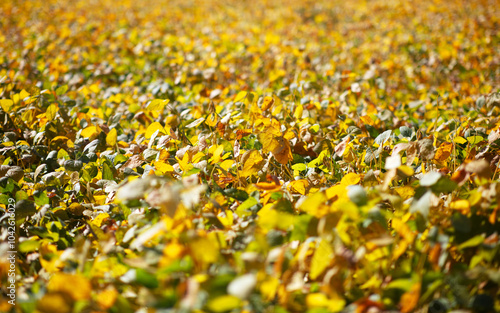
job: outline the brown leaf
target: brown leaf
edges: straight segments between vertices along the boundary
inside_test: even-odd
[[[343,155],[347,145],[348,142],[349,144],[350,138],[349,136],[346,136],[339,144],[335,146],[334,150],[337,155],[337,156],[342,157],[342,155]]]
[[[399,143],[394,146],[392,153],[392,155],[398,154],[402,151],[404,151],[411,145],[408,143]]]
[[[238,140],[235,140],[233,150],[233,157],[236,158],[240,155],[240,144]]]
[[[488,178],[490,178],[492,174],[489,164],[485,159],[481,159],[479,160],[473,161],[465,165],[465,170],[468,172],[473,173],[481,177]]]
[[[417,155],[417,144],[415,143],[409,143],[409,145],[406,150],[407,158],[406,165],[411,166]]]
[[[443,142],[439,148],[438,148],[434,157],[438,162],[443,162],[450,157],[453,148],[453,144],[448,142]]]
[[[286,164],[290,161],[294,159],[293,158],[289,141],[281,137],[277,137],[279,144],[272,152],[273,155],[280,164]]]
[[[435,154],[434,151],[433,143],[431,139],[423,139],[419,141],[418,140],[418,145],[419,155],[422,159],[426,160],[430,160],[433,159]]]
[[[130,157],[121,168],[122,170],[125,168],[129,168],[133,169],[141,165],[144,161],[141,155],[134,155]]]
[[[490,132],[490,134],[488,136],[488,143],[491,144],[497,140],[500,139],[500,131],[498,130],[497,130]]]

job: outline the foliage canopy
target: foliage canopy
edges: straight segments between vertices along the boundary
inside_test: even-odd
[[[0,311],[42,312],[154,312],[382,312],[445,312],[459,308],[481,313],[500,311],[499,267],[500,187],[498,168],[500,141],[500,24],[497,1],[296,1],[136,1],[124,0],[26,1],[4,0],[0,2],[0,165],[0,207],[2,240],[9,236],[7,207],[11,198],[16,202],[17,269],[18,299],[14,308],[2,296]],[[7,243],[1,242],[0,267],[3,294],[8,281]]]

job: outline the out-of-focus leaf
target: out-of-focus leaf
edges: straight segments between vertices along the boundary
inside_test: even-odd
[[[238,298],[234,296],[230,295],[223,295],[211,300],[207,303],[207,308],[212,312],[227,312],[240,307],[241,305],[241,300]]]
[[[248,298],[251,293],[256,285],[257,281],[255,274],[246,274],[236,278],[228,285],[227,290],[228,294],[232,295],[238,298],[243,300]]]
[[[319,243],[314,253],[311,263],[310,278],[314,280],[321,274],[323,273],[326,268],[330,265],[334,256],[332,247],[330,243],[322,238]]]
[[[387,130],[379,135],[375,138],[375,142],[380,146],[384,144],[390,137],[392,133],[392,131],[391,130]]]
[[[428,191],[418,199],[414,199],[410,207],[410,212],[415,213],[413,212],[417,212],[421,213],[424,218],[427,218],[429,214],[429,208],[430,210],[432,191]]]

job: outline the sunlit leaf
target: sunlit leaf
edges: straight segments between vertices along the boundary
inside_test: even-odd
[[[89,138],[93,137],[98,134],[98,132],[101,130],[96,126],[90,126],[82,130],[81,135],[82,137]]]
[[[145,137],[147,138],[151,138],[152,135],[157,131],[164,134],[167,134],[165,130],[162,125],[158,122],[153,122],[155,123],[150,124],[146,130]]]
[[[106,142],[109,146],[113,147],[116,145],[117,141],[117,133],[116,128],[114,128],[110,130],[106,137]]]
[[[2,108],[5,112],[10,112],[11,108],[13,107],[14,103],[12,100],[8,99],[0,99],[0,104]]]
[[[244,156],[242,157],[243,163],[243,168],[240,174],[243,177],[247,177],[252,175],[256,173],[260,168],[260,164],[263,160],[263,159],[259,151],[255,150],[251,150],[247,152],[246,152]]]
[[[314,280],[331,264],[334,255],[333,250],[330,243],[323,239],[319,243],[314,253],[311,263],[310,278]]]
[[[360,182],[360,175],[353,173],[348,173],[343,177],[341,181],[341,185],[347,186],[356,184]]]

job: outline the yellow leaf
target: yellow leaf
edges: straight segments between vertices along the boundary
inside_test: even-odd
[[[289,185],[289,190],[296,193],[301,193],[299,194],[305,195],[306,194],[306,190],[309,186],[309,182],[305,179],[301,179],[299,180],[291,181]]]
[[[20,94],[14,94],[12,97],[12,99],[15,104],[19,104],[20,99],[21,101]]]
[[[452,151],[453,145],[453,144],[448,142],[444,142],[437,150],[434,157],[437,161],[442,162],[443,162],[450,157]],[[459,137],[455,138],[456,139]]]
[[[89,89],[94,93],[96,94],[100,92],[100,88],[98,84],[97,83],[93,83],[95,84],[90,85]]]
[[[308,308],[328,307],[329,303],[329,301],[326,295],[322,293],[312,293],[307,295],[306,300],[306,304]]]
[[[117,141],[117,133],[116,128],[114,128],[110,130],[106,137],[106,142],[109,146],[113,147],[116,145]]]
[[[374,125],[374,121],[368,116],[361,116],[360,118],[361,120],[364,124],[373,126]]]
[[[283,142],[278,140],[279,137],[270,132],[265,131],[265,132],[259,134],[259,140],[262,144],[263,148],[264,153],[275,151],[278,149]]]
[[[360,175],[353,173],[349,173],[343,177],[341,181],[341,185],[347,186],[356,184],[360,182]]]
[[[340,312],[344,309],[346,302],[345,300],[338,296],[332,299],[331,299],[328,307],[329,311],[334,313],[339,312]]]
[[[262,106],[262,110],[265,111],[271,108],[275,101],[273,97],[269,96],[266,96],[263,101]]]
[[[100,130],[100,128],[96,126],[89,126],[82,130],[81,135],[82,137],[86,138],[90,138],[97,135]]]
[[[224,161],[220,163],[220,167],[224,169],[226,171],[227,171],[231,168],[234,163],[234,160],[230,160],[231,159],[227,160],[224,160]]]
[[[410,175],[411,177],[414,173],[414,169],[409,166],[405,165],[402,165],[397,168],[402,174],[403,174],[409,177]]]
[[[247,92],[245,91],[240,91],[236,96],[234,100],[234,102],[240,102],[244,100],[247,96]]]
[[[30,92],[29,94],[26,90],[23,89],[20,93],[20,95],[19,93],[20,99],[25,99],[25,98],[30,96]]]
[[[289,228],[293,223],[293,215],[289,214],[285,212],[280,212],[273,209],[274,204],[271,203],[264,206],[258,213],[259,218],[257,221],[259,225],[262,229],[268,230],[278,228],[276,229],[281,229],[285,230]]]
[[[211,160],[211,164],[215,164],[220,162],[221,160],[221,154],[223,153],[224,147],[223,145],[219,145],[213,153],[212,156]]]
[[[60,140],[66,140],[67,142],[68,138],[65,136],[57,136],[53,138],[52,138],[51,142],[57,141]]]
[[[319,218],[325,215],[329,212],[329,206],[325,205],[326,197],[323,192],[316,192],[315,194],[309,195],[299,207],[302,211]]]
[[[298,105],[294,113],[294,117],[297,119],[301,119],[302,117],[303,111],[303,107],[302,105]]]
[[[30,145],[27,141],[23,140],[18,140],[16,143],[17,146],[27,146],[29,147]]]
[[[456,143],[461,144],[467,143],[467,140],[464,138],[460,136],[456,136],[458,137],[455,137],[453,141]]]
[[[225,213],[219,213],[217,217],[218,217],[219,220],[224,226],[229,227],[232,225],[234,220],[233,213],[231,210],[226,210]]]
[[[202,237],[195,240],[189,244],[190,249],[193,257],[196,261],[203,264],[207,266],[211,263],[216,262],[219,256],[219,245],[215,242],[206,237]]]
[[[187,153],[185,153],[182,159],[176,157],[176,159],[182,171],[185,173],[189,171],[193,168],[193,165],[189,163],[189,154]]]
[[[72,311],[71,305],[70,301],[65,298],[63,294],[55,293],[48,293],[43,296],[37,303],[37,312],[46,313],[68,313]]]
[[[206,124],[211,127],[215,127],[217,125],[218,121],[218,117],[216,113],[211,113],[207,118],[205,121]]]
[[[46,113],[46,118],[49,120],[53,120],[55,118],[56,114],[57,113],[59,109],[57,104],[52,104],[47,108]]]
[[[173,241],[166,245],[163,251],[164,257],[173,260],[178,258],[181,257],[185,249],[185,245],[180,244],[176,241]]]
[[[91,292],[91,285],[89,281],[84,277],[80,275],[74,275],[60,272],[53,275],[49,282],[47,286],[48,292],[57,292],[62,293],[69,296],[72,300],[76,301],[81,300],[86,300],[90,298]]]
[[[226,312],[240,307],[242,303],[242,300],[234,296],[230,295],[223,295],[218,297],[211,300],[207,303],[207,307],[210,311],[218,313],[219,312]]]
[[[105,219],[109,218],[109,214],[107,213],[101,213],[91,221],[91,223],[98,227],[101,227],[102,223]]]
[[[102,308],[106,310],[112,307],[115,302],[117,298],[118,292],[112,287],[109,288],[101,292],[97,295],[97,302],[101,307]]]
[[[154,99],[148,104],[146,108],[147,110],[156,112],[161,113],[163,110],[166,104],[168,104],[169,100],[168,99],[164,100],[160,99]]]
[[[8,99],[1,99],[0,102],[0,104],[3,110],[8,113],[11,109],[13,107],[14,103],[12,100]]]
[[[100,205],[104,205],[106,202],[107,196],[105,195],[94,195],[95,204]]]
[[[409,186],[403,186],[394,189],[404,201],[410,198],[415,194],[415,190],[413,187]]]
[[[311,263],[310,275],[308,276],[313,280],[319,277],[330,264],[334,256],[333,250],[331,244],[327,241],[322,238],[314,253]]]
[[[360,286],[361,289],[368,289],[375,288],[379,288],[382,283],[382,280],[376,275],[372,275],[365,283]]]
[[[288,129],[283,136],[284,139],[289,140],[293,139],[296,135],[291,129]]]
[[[468,200],[457,200],[450,203],[450,208],[456,210],[469,210],[470,208],[470,204]]]
[[[167,134],[167,133],[163,127],[159,122],[155,122],[151,124],[150,124],[146,130],[145,137],[148,139],[157,131],[161,132],[159,133]]]
[[[417,283],[413,285],[409,291],[403,294],[400,300],[401,310],[402,313],[414,312],[414,310],[417,305],[420,296],[421,284]]]
[[[326,195],[329,201],[333,199],[335,201],[339,199],[346,198],[347,198],[347,190],[345,185],[336,185],[329,187],[326,191]]]
[[[197,163],[201,161],[201,160],[205,155],[204,153],[200,151],[201,152],[197,152],[192,158],[192,163]]]
[[[247,152],[246,152],[244,156],[243,157],[243,168],[240,174],[243,177],[247,177],[252,175],[256,173],[260,170],[260,164],[263,160],[263,159],[259,151],[255,150],[251,150]]]
[[[268,301],[272,300],[275,296],[278,288],[280,284],[279,280],[277,278],[273,277],[266,276],[266,280],[261,283],[260,287],[260,291],[265,300]]]
[[[173,172],[174,170],[174,169],[170,164],[163,161],[156,161],[158,162],[154,162],[154,167],[159,171],[164,174],[165,173],[169,172]]]
[[[396,218],[392,218],[392,226],[401,237],[403,237],[405,242],[409,244],[412,244],[414,240],[415,236],[415,235],[411,230],[408,225],[404,223],[401,219]]]

